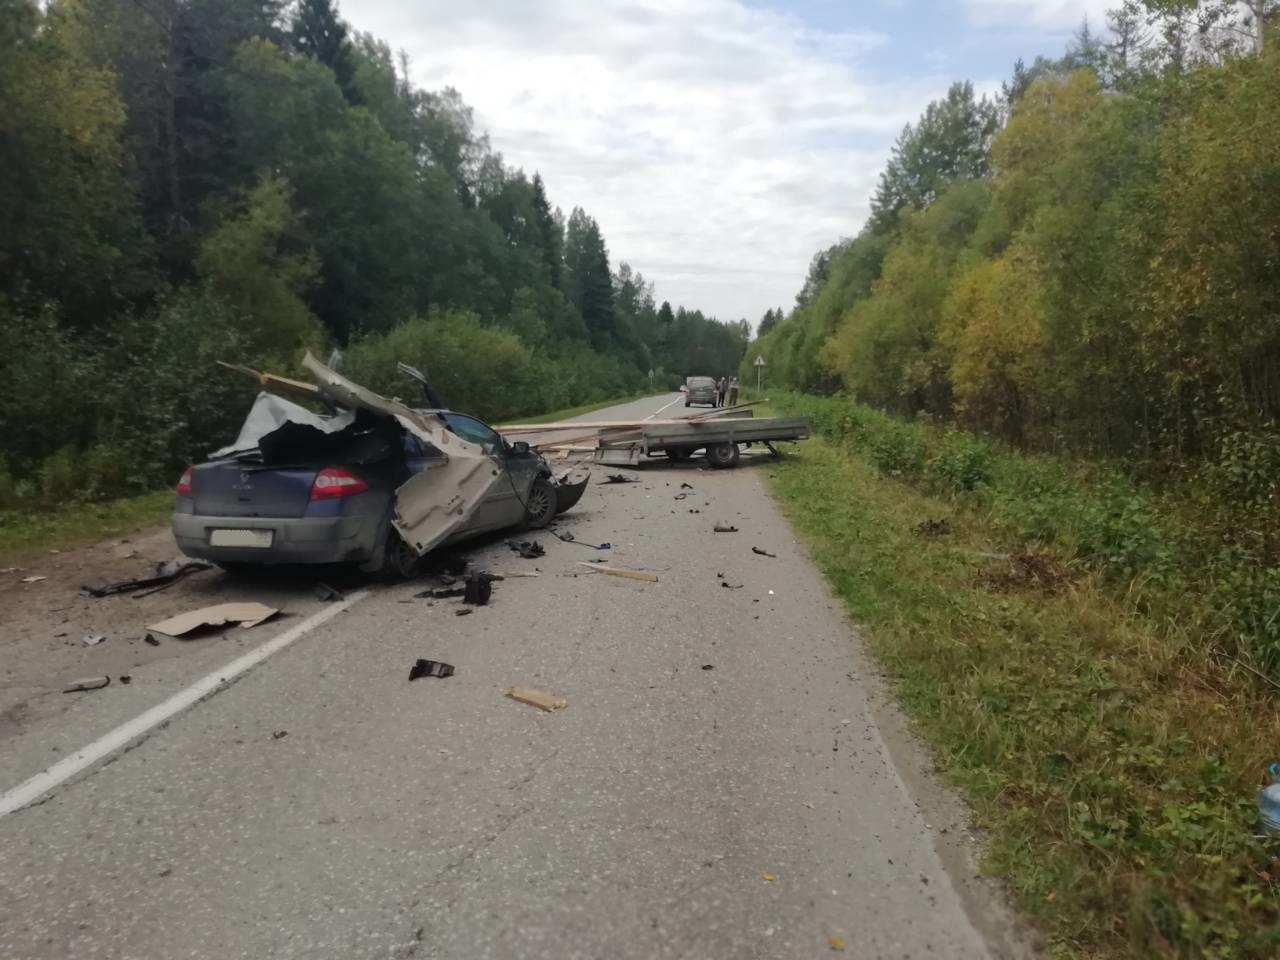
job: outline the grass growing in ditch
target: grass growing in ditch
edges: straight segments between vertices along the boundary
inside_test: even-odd
[[[1280,956],[1280,866],[1268,858],[1280,850],[1255,839],[1255,799],[1265,765],[1280,748],[1280,716],[1271,686],[1198,654],[1192,639],[1141,615],[1065,551],[1056,557],[1011,536],[987,514],[885,474],[885,451],[869,452],[815,438],[771,471],[776,494],[896,685],[900,698],[989,833],[987,868],[1007,879],[1021,905],[1040,923],[1058,956],[1259,958]],[[990,556],[1023,553],[1045,558],[1021,563]]]
[[[32,554],[101,540],[165,522],[173,507],[173,492],[165,490],[112,501],[89,503],[74,503],[60,509],[42,512],[0,511],[0,561],[8,562]]]

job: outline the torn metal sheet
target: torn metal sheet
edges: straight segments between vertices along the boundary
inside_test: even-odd
[[[257,449],[262,439],[287,424],[298,424],[314,428],[322,433],[334,433],[347,429],[355,422],[355,411],[343,410],[332,416],[321,415],[287,399],[268,392],[260,392],[250,409],[235,441],[229,445],[210,454],[211,459],[221,459],[239,453],[246,453]]]
[[[261,603],[251,602],[232,602],[202,608],[175,616],[148,626],[148,630],[171,636],[181,636],[202,627],[216,627],[238,621],[243,629],[253,627],[277,615],[279,610]]]
[[[484,499],[503,478],[499,463],[480,446],[463,439],[448,429],[443,419],[434,414],[415,410],[398,401],[385,398],[343,377],[307,353],[302,364],[315,379],[323,396],[336,405],[352,409],[360,409],[393,417],[406,430],[433,446],[445,456],[445,463],[414,475],[397,489],[394,525],[404,540],[420,555],[426,553],[450,535],[474,513]]]

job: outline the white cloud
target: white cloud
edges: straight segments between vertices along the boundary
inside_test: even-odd
[[[1007,25],[1012,22],[1047,28],[1069,28],[1078,26],[1086,16],[1094,30],[1100,30],[1104,25],[1107,11],[1120,5],[1120,0],[964,0],[966,8],[975,21],[985,26]]]
[[[878,83],[859,61],[887,40],[871,33],[815,31],[786,15],[747,7],[737,0],[431,0],[410,4],[389,0],[350,1],[342,13],[357,27],[408,51],[418,85],[457,87],[510,165],[543,172],[553,203],[582,206],[600,222],[615,263],[624,259],[656,283],[658,297],[731,318],[757,319],[768,307],[790,304],[814,251],[856,231],[892,140],[948,84],[945,76],[923,75],[908,83]]]

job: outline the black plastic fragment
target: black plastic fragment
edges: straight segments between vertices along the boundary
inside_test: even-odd
[[[444,662],[427,659],[418,659],[411,669],[408,680],[413,681],[422,677],[448,678],[454,674],[455,669],[453,665]]]
[[[716,523],[713,529],[715,533],[734,533],[738,532],[738,527],[731,525],[727,525]]]
[[[463,598],[463,602],[470,605],[481,606],[489,604],[492,593],[492,578],[485,574],[473,574],[467,577]]]
[[[754,554],[772,558],[776,558],[776,554],[767,551],[754,545],[751,549]]]

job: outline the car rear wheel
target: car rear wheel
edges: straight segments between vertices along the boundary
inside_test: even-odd
[[[531,529],[542,529],[549,525],[554,518],[557,506],[557,496],[555,488],[547,478],[539,477],[532,484],[525,502],[526,510],[525,525]]]
[[[412,579],[417,575],[421,561],[420,555],[407,543],[403,539],[394,527],[390,525],[380,559],[360,566],[361,571],[380,579],[391,581]]]
[[[739,459],[739,449],[736,443],[727,442],[709,446],[706,450],[706,458],[710,466],[717,469],[726,469],[735,466]]]

